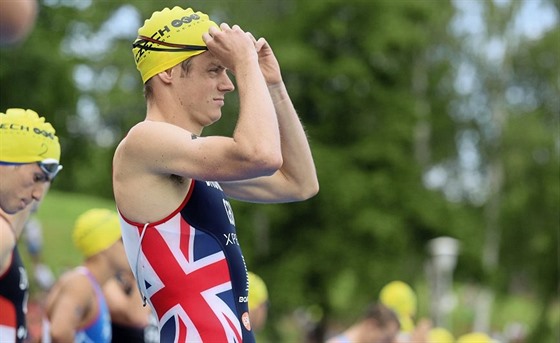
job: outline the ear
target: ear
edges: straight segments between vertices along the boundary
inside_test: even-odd
[[[173,68],[169,68],[157,74],[157,77],[164,83],[168,84],[172,82],[172,78]]]

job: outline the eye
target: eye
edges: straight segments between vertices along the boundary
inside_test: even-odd
[[[211,68],[210,67],[210,72],[215,73],[219,73],[225,70],[225,67],[219,66],[215,66]]]
[[[48,181],[48,180],[47,176],[43,173],[41,172],[37,172],[39,173],[34,173],[34,182],[37,183],[43,183]]]

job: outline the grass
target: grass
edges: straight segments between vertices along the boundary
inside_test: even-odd
[[[82,256],[74,246],[72,240],[72,232],[75,221],[80,214],[92,208],[106,208],[114,210],[116,209],[115,205],[113,201],[96,197],[81,194],[67,193],[51,190],[43,200],[36,215],[41,222],[43,227],[43,249],[42,256],[43,262],[50,266],[57,277],[64,271],[82,263]],[[19,244],[21,254],[31,278],[33,272],[30,266],[30,259],[25,246],[25,239],[20,239]]]

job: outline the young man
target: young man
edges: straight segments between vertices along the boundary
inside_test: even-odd
[[[59,163],[60,157],[60,146],[53,127],[34,111],[14,108],[8,110],[4,113],[0,113],[0,309],[0,341],[23,342],[27,335],[27,328],[25,318],[28,294],[28,278],[16,245],[33,205],[32,202],[40,201],[49,188],[50,183],[62,167]]]
[[[51,290],[46,300],[45,309],[46,317],[43,324],[43,336],[42,342],[86,342],[111,343],[111,325],[109,309],[103,294],[102,288],[105,283],[120,273],[127,271],[129,268],[121,238],[119,220],[117,212],[105,209],[91,209],[80,215],[76,222],[73,234],[73,242],[85,259],[82,265],[64,274],[56,283]]]
[[[257,40],[237,26],[217,25],[204,13],[176,7],[155,12],[138,31],[139,36],[132,46],[135,60],[144,82],[147,110],[146,118],[131,129],[116,150],[113,163],[113,186],[127,255],[143,296],[150,302],[158,317],[161,341],[250,342],[254,340],[248,315],[247,298],[247,272],[237,237],[234,217],[228,198],[252,202],[288,202],[308,199],[318,193],[318,183],[314,164],[305,133],[282,80],[279,65],[268,43],[262,38]],[[239,96],[240,109],[233,137],[214,136],[201,137],[202,129],[220,119],[226,93],[235,89],[227,74],[229,70],[235,75]]]

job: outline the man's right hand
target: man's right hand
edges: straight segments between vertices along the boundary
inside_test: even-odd
[[[236,73],[241,65],[245,63],[250,63],[258,60],[257,51],[256,53],[252,39],[237,25],[230,28],[228,24],[222,23],[219,29],[215,27],[211,27],[207,33],[204,33],[202,37],[208,48],[223,64],[227,68]]]

